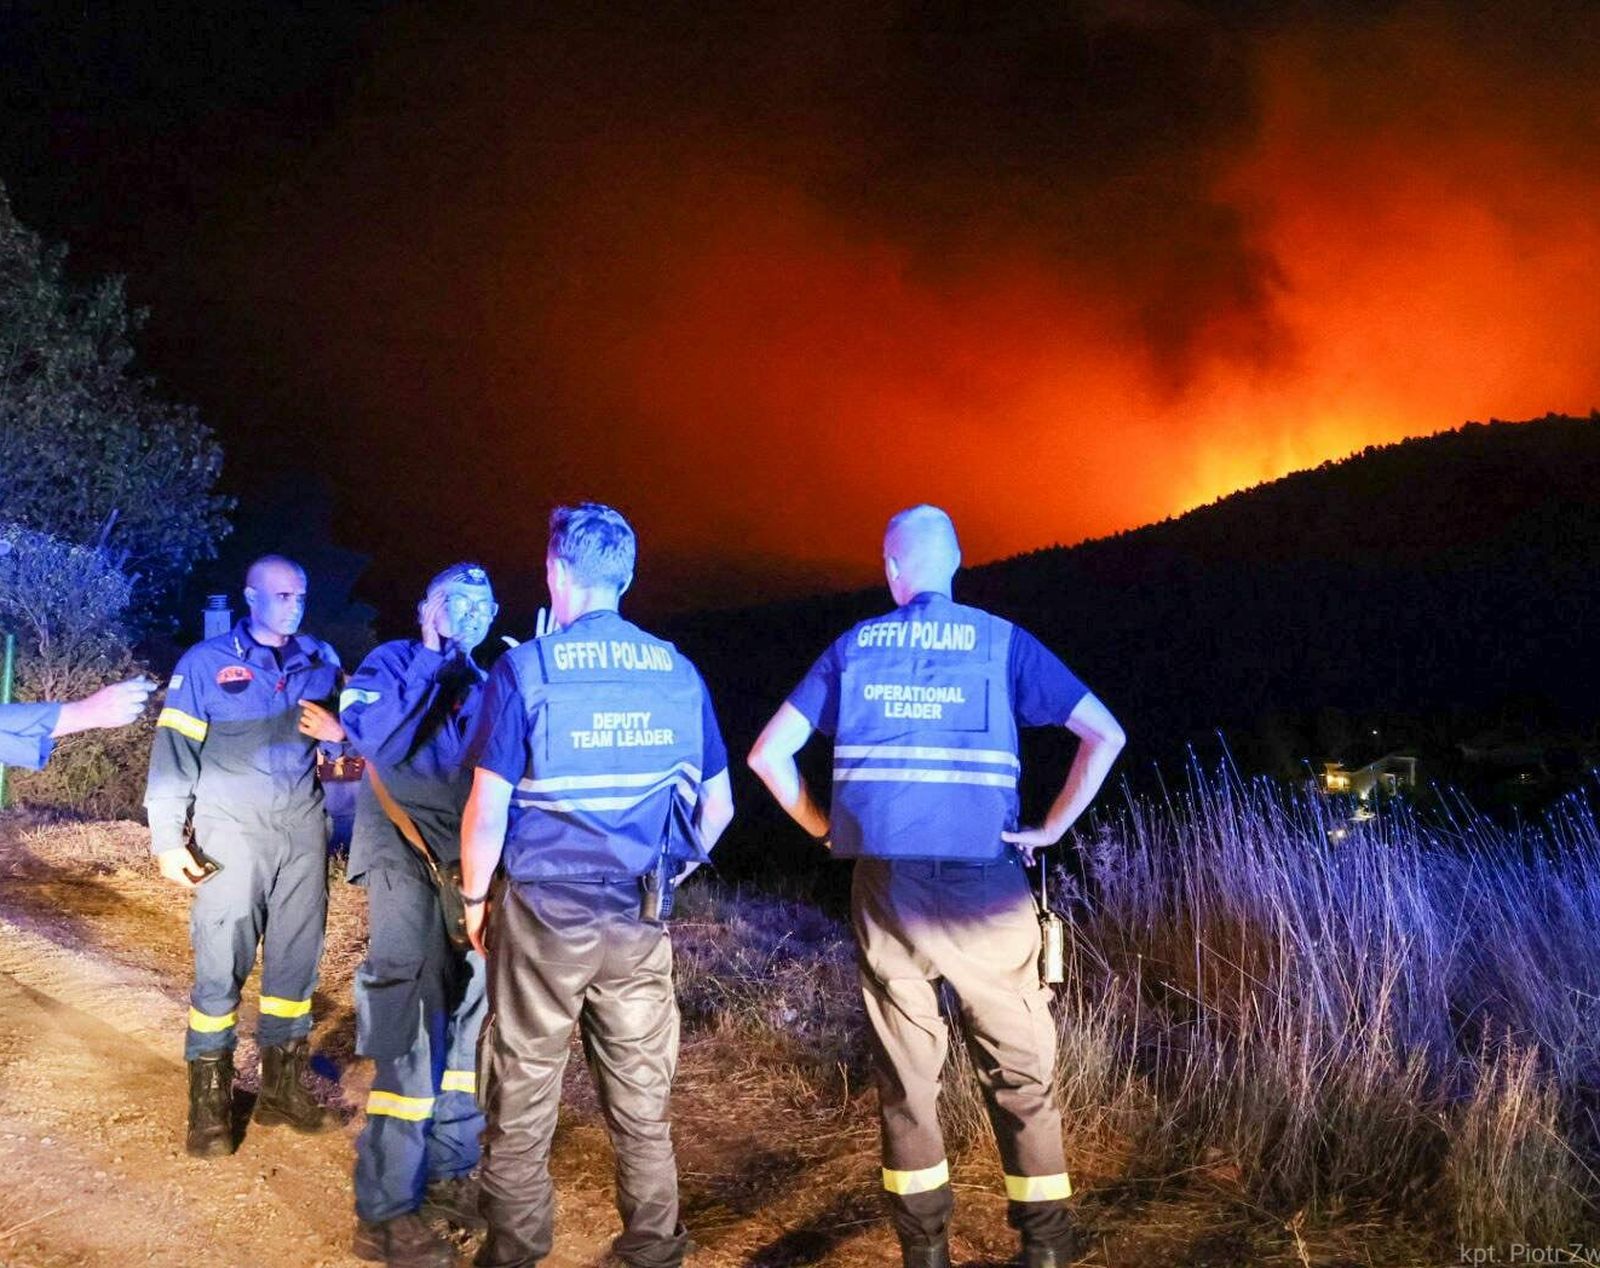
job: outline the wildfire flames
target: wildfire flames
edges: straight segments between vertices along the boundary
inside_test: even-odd
[[[589,493],[626,503],[661,554],[778,561],[804,573],[848,560],[865,577],[884,516],[909,501],[936,500],[953,511],[971,561],[1132,527],[1364,446],[1485,419],[1600,406],[1600,123],[1591,98],[1596,39],[1578,14],[1566,28],[1516,34],[1417,8],[1359,22],[1283,25],[1238,48],[1213,32],[1151,28],[1193,72],[1192,99],[1162,100],[1177,138],[1115,153],[1116,100],[1048,117],[1018,155],[989,156],[956,107],[939,110],[924,151],[894,155],[816,84],[793,84],[781,57],[742,68],[741,92],[770,72],[773,93],[741,128],[708,77],[703,112],[678,84],[670,107],[612,67],[592,87],[500,87],[527,107],[528,137],[506,128],[507,154],[465,183],[490,204],[474,216],[491,256],[473,286],[485,314],[473,402],[436,374],[436,408],[478,413],[481,432],[554,497]],[[1184,122],[1218,82],[1235,100],[1203,126]],[[476,78],[491,84],[514,63],[484,54]],[[464,130],[488,117],[469,105],[453,125]]]

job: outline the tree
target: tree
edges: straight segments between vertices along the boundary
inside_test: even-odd
[[[221,448],[193,408],[163,399],[151,379],[134,372],[131,338],[145,315],[128,309],[122,278],[107,277],[76,284],[64,274],[65,248],[47,244],[16,220],[0,186],[0,511],[6,518],[64,540],[106,550],[113,565],[140,581],[131,617],[149,619],[196,562],[214,557],[217,542],[227,533],[231,500],[213,491],[223,462]]]
[[[18,636],[17,696],[28,700],[69,700],[81,698],[107,683],[129,677],[141,669],[129,650],[124,619],[136,587],[103,550],[64,542],[47,534],[0,520],[0,628]],[[16,772],[17,791],[24,800],[110,813],[130,814],[137,809],[153,719],[152,713],[138,725],[114,730],[87,732],[65,738],[43,772]]]

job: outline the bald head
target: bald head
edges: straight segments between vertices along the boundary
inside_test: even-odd
[[[245,586],[255,588],[264,588],[293,576],[303,582],[305,578],[304,570],[295,562],[282,555],[270,554],[259,558],[252,563],[247,570]]]
[[[264,644],[278,646],[298,631],[304,613],[307,587],[304,570],[293,561],[280,555],[267,555],[256,560],[248,569],[244,594],[249,611],[251,635]]]
[[[952,579],[961,562],[959,543],[953,523],[945,511],[930,505],[919,505],[900,512],[889,521],[884,541],[885,568],[891,590],[897,602],[903,603],[923,592],[950,594]]]

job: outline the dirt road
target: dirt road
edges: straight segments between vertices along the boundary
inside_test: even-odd
[[[348,982],[365,931],[359,899],[344,886],[334,889],[325,980],[316,997],[319,1093],[344,1116],[343,1129],[313,1138],[246,1122],[255,1087],[255,1052],[247,1037],[240,1044],[236,1117],[245,1134],[236,1156],[210,1161],[191,1160],[181,1149],[186,1087],[181,1045],[187,1007],[186,897],[151,876],[143,830],[135,825],[34,826],[8,815],[0,829],[0,1264],[21,1268],[136,1264],[340,1267],[361,1263],[347,1252],[352,1224],[350,1170],[369,1070],[353,1058]],[[609,1199],[576,1179],[562,1196],[562,1243],[550,1262],[563,1268],[595,1262],[615,1229]],[[241,1011],[241,1036],[253,1028],[256,986],[253,980]]]
[[[317,1093],[344,1118],[342,1130],[311,1138],[247,1123],[255,1085],[255,978],[242,1001],[235,1118],[245,1135],[236,1156],[197,1162],[181,1151],[186,1076],[181,1054],[189,973],[185,896],[153,876],[145,830],[135,824],[53,824],[12,814],[0,817],[0,1263],[10,1268],[132,1264],[342,1267],[359,1263],[347,1251],[353,1221],[350,1170],[371,1068],[354,1057],[350,979],[366,939],[363,904],[356,890],[334,881],[322,981],[314,999]],[[871,1192],[871,1139],[858,1106],[818,1107],[808,1089],[773,1084],[759,1057],[723,1040],[690,1036],[685,1043],[677,1117],[686,1214],[700,1245],[695,1264],[876,1263],[892,1248]],[[610,1192],[611,1154],[579,1059],[569,1065],[567,1098],[553,1163],[558,1185],[558,1242],[550,1268],[599,1263],[618,1227]],[[857,1195],[841,1202],[821,1183],[829,1172]],[[730,1097],[738,1097],[748,1113],[729,1115]]]

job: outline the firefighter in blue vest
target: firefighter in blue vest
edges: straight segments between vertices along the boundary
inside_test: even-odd
[[[226,633],[191,647],[177,663],[157,725],[145,800],[157,862],[163,877],[193,892],[189,924],[196,971],[185,1048],[190,1087],[186,1151],[199,1158],[232,1154],[231,1093],[239,995],[261,947],[262,971],[257,1034],[262,1079],[253,1117],[261,1125],[283,1124],[310,1134],[334,1125],[300,1083],[309,1057],[308,1033],[326,918],[328,824],[316,771],[320,743],[339,744],[344,734],[335,712],[341,677],[340,659],[328,644],[298,631],[305,609],[306,579],[300,566],[280,556],[264,556],[249,567],[244,592],[249,614]],[[185,842],[190,823],[198,855]]]
[[[55,739],[90,729],[115,728],[130,724],[138,718],[156,684],[143,677],[109,685],[79,700],[67,702],[33,702],[0,704],[0,766],[41,769],[52,754]]]
[[[475,746],[477,770],[463,825],[463,888],[472,939],[482,948],[491,875],[501,863],[506,874],[487,924],[490,1013],[480,1048],[481,1095],[487,1120],[481,1181],[489,1233],[475,1263],[496,1268],[531,1268],[552,1250],[553,1195],[548,1160],[571,1033],[578,1025],[616,1156],[617,1203],[625,1228],[612,1247],[618,1260],[642,1268],[680,1265],[688,1240],[678,1216],[677,1174],[667,1111],[680,1031],[661,886],[704,861],[734,812],[725,749],[703,680],[677,649],[625,620],[616,609],[635,569],[636,537],[624,517],[608,506],[585,504],[553,512],[546,566],[555,630],[507,653],[494,668]]]
[[[883,1183],[907,1268],[946,1268],[952,1192],[936,1106],[948,1038],[935,987],[941,978],[955,991],[1004,1165],[1009,1220],[1019,1231],[1028,1268],[1054,1268],[1071,1262],[1080,1244],[1065,1203],[1071,1192],[1054,1094],[1055,1030],[1039,974],[1040,930],[1024,864],[1056,841],[1090,804],[1125,740],[1117,722],[1050,651],[1012,623],[952,600],[952,580],[961,560],[954,526],[943,510],[921,505],[893,517],[884,541],[885,571],[897,610],[855,626],[828,649],[766,727],[749,756],[751,766],[791,817],[838,857],[854,859],[852,914],[864,1000],[873,1032],[883,1155]],[[1018,726],[1063,725],[1080,738],[1077,756],[1041,827],[1018,829]],[[794,758],[815,729],[834,738],[832,813],[813,799]]]
[[[369,951],[356,977],[357,1052],[376,1061],[355,1167],[356,1255],[364,1259],[405,1267],[453,1264],[453,1248],[425,1222],[436,1215],[464,1228],[481,1228],[475,1179],[483,1120],[476,1101],[476,1047],[485,1004],[483,959],[478,953],[451,945],[439,882],[458,887],[461,813],[473,778],[464,753],[483,700],[485,675],[473,658],[498,610],[486,570],[471,562],[447,567],[430,581],[419,609],[420,638],[384,643],[367,656],[341,694],[341,716],[350,743],[367,764],[360,790],[347,873],[368,895]]]

